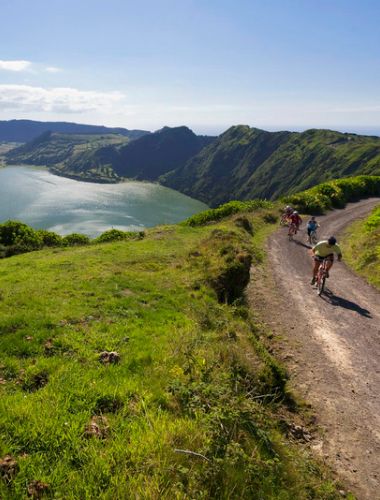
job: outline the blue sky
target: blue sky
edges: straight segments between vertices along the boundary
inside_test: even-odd
[[[218,133],[233,124],[242,123],[272,130],[286,129],[299,130],[314,127],[323,127],[349,131],[380,133],[380,0],[142,0],[138,2],[126,0],[0,0],[0,119],[23,118],[42,120],[61,120],[154,130],[166,125],[173,126],[186,124],[199,133]]]

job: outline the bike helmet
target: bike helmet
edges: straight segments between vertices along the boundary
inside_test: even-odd
[[[335,237],[333,236],[332,236],[328,238],[328,244],[331,245],[335,245],[337,241]]]
[[[293,214],[298,214],[298,211],[294,211]]]

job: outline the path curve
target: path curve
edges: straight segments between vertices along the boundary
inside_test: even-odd
[[[291,352],[288,359],[293,381],[301,394],[314,408],[319,426],[323,429],[324,436],[314,442],[314,447],[333,467],[338,474],[360,499],[380,500],[380,342],[380,293],[351,271],[342,263],[335,262],[330,278],[327,282],[327,295],[320,298],[310,284],[311,274],[311,258],[305,236],[305,225],[292,243],[287,240],[285,228],[274,233],[268,240],[268,251],[273,283],[278,292],[275,300],[265,293],[263,310],[271,311],[266,314],[272,327],[284,328],[284,318],[289,318],[286,334]],[[318,219],[321,224],[318,238],[323,239],[331,235],[338,236],[345,226],[357,219],[365,217],[380,200],[372,198],[356,203],[348,204],[344,210],[335,210]]]

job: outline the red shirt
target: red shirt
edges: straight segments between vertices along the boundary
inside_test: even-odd
[[[294,213],[289,217],[291,221],[291,222],[298,226],[299,225],[302,223],[302,220],[299,214],[294,214]]]

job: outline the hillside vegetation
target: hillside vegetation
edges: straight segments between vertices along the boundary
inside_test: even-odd
[[[94,135],[62,134],[46,132],[32,141],[5,154],[5,161],[9,164],[47,165],[53,173],[84,180],[108,182],[115,182],[123,178],[154,181],[161,175],[184,163],[196,154],[206,145],[210,144],[215,138],[206,136],[198,136],[186,127],[164,128],[154,133],[147,134],[132,141],[127,136],[114,134]]]
[[[337,208],[344,208],[347,202],[354,202],[367,197],[376,196],[380,196],[380,176],[358,176],[354,177],[349,177],[341,179],[337,179],[317,185],[312,188],[302,192],[282,198],[283,202],[291,205],[300,212],[312,214],[321,214],[330,209]]]
[[[205,146],[213,142],[214,137],[206,136],[199,136],[185,126],[172,128],[166,127],[154,133],[145,136],[123,147],[118,150],[118,156],[114,162],[114,169],[119,176],[141,180],[156,180],[163,174],[183,164],[200,151]]]
[[[5,499],[41,495],[51,498],[226,498],[339,499],[334,483],[329,481],[324,470],[310,458],[308,449],[293,438],[294,422],[300,422],[296,404],[287,390],[285,372],[268,350],[269,338],[245,306],[243,291],[248,281],[250,265],[261,265],[263,237],[275,227],[279,207],[267,204],[235,207],[230,218],[220,219],[220,210],[199,218],[196,227],[189,221],[181,225],[155,228],[139,241],[113,241],[77,247],[55,248],[12,257],[0,262],[0,497]]]
[[[380,175],[380,138],[353,134],[345,134],[328,130],[309,130],[303,133],[289,132],[268,132],[246,126],[236,126],[229,129],[214,142],[181,167],[163,176],[160,180],[163,184],[214,206],[232,199],[246,200],[256,198],[276,199],[280,196],[300,191],[330,179],[361,174]]]
[[[81,179],[83,178],[101,181],[115,182],[118,178],[109,164],[103,163],[92,162],[89,168],[83,167],[85,160],[100,148],[127,144],[129,140],[127,136],[113,134],[105,135],[84,134],[80,135],[76,134],[69,134],[53,133],[48,131],[38,137],[30,142],[17,148],[12,149],[5,154],[5,159],[7,164],[24,164],[44,166],[48,166],[53,173],[64,175]]]
[[[345,261],[356,271],[364,277],[373,285],[380,289],[380,204],[371,214],[367,219],[357,221],[348,228],[343,239],[343,243],[345,247]]]
[[[156,181],[213,206],[232,200],[271,199],[301,191],[331,179],[356,175],[380,175],[380,137],[341,133],[328,130],[309,130],[303,133],[289,132],[270,132],[246,126],[234,126],[218,137],[199,136],[186,127],[165,127],[159,131],[129,140],[126,135],[107,134],[103,135],[84,135],[60,134],[47,132],[20,148],[16,148],[3,155],[6,163],[14,164],[47,165],[53,172],[66,176],[86,180],[106,182],[116,182],[126,178],[141,180]]]

